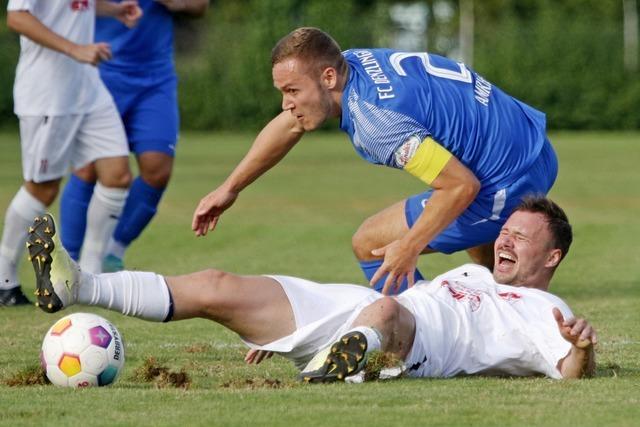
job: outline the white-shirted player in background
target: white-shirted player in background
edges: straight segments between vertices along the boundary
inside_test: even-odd
[[[533,197],[525,200],[504,224],[494,247],[494,274],[484,267],[468,264],[441,275],[430,282],[421,281],[397,297],[386,297],[369,288],[353,285],[325,285],[285,276],[239,276],[216,270],[209,270],[181,276],[167,277],[145,272],[124,272],[96,275],[82,272],[59,243],[52,216],[36,218],[29,240],[37,282],[39,306],[46,311],[54,312],[74,303],[96,305],[152,321],[178,320],[199,317],[210,319],[238,333],[253,350],[246,361],[258,363],[268,352],[276,352],[291,360],[302,370],[301,378],[312,383],[345,379],[361,372],[369,353],[374,350],[389,352],[405,363],[405,375],[419,377],[449,377],[461,374],[509,375],[522,376],[542,374],[552,378],[576,378],[593,374],[595,367],[593,347],[597,340],[595,330],[583,319],[575,319],[567,305],[559,298],[547,292],[550,280],[572,242],[572,231],[565,214],[556,204],[543,197]]]
[[[26,231],[34,215],[41,215],[57,196],[61,179],[71,167],[77,168],[96,160],[99,181],[88,226],[89,232],[93,237],[85,251],[102,252],[114,228],[126,197],[131,175],[128,165],[128,147],[123,127],[113,101],[100,79],[95,65],[111,57],[110,46],[104,43],[93,43],[96,13],[111,16],[132,27],[142,15],[136,1],[109,2],[105,0],[8,0],[7,26],[20,34],[21,53],[17,67],[14,88],[14,112],[19,118],[24,183],[11,202],[5,215],[2,239],[0,245],[0,306],[22,305],[29,302],[22,292],[17,277],[17,265],[22,254],[27,236]]]

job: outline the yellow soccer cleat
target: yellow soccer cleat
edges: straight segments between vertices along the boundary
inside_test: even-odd
[[[62,245],[56,233],[56,228],[54,219],[50,214],[46,214],[42,217],[37,217],[29,230],[27,246],[29,251],[29,259],[33,266],[36,277],[36,293],[37,301],[36,305],[46,312],[54,313],[76,302],[79,284],[80,270],[77,264],[70,257]]]
[[[316,354],[298,376],[301,381],[311,383],[322,383],[339,381],[343,381],[348,377],[358,374],[366,366],[366,360],[367,340],[364,334],[357,331],[344,334],[337,342]]]

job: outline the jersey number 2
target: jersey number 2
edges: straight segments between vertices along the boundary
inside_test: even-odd
[[[468,68],[461,62],[455,63],[459,66],[459,71],[434,66],[430,61],[428,53],[422,52],[395,52],[390,57],[390,62],[397,73],[402,76],[407,76],[406,72],[402,66],[401,61],[410,57],[416,57],[420,59],[427,73],[437,77],[469,83],[472,83],[472,75]]]

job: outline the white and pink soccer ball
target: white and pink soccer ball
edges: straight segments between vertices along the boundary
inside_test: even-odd
[[[74,313],[60,319],[49,329],[44,338],[40,357],[42,366],[48,378],[54,385],[68,387],[106,386],[114,382],[124,365],[124,347],[121,335],[113,324],[98,315],[87,313]]]

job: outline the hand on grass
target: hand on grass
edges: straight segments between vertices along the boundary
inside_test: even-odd
[[[251,349],[246,354],[244,359],[245,363],[250,364],[259,364],[264,360],[272,357],[274,352],[262,350]]]

